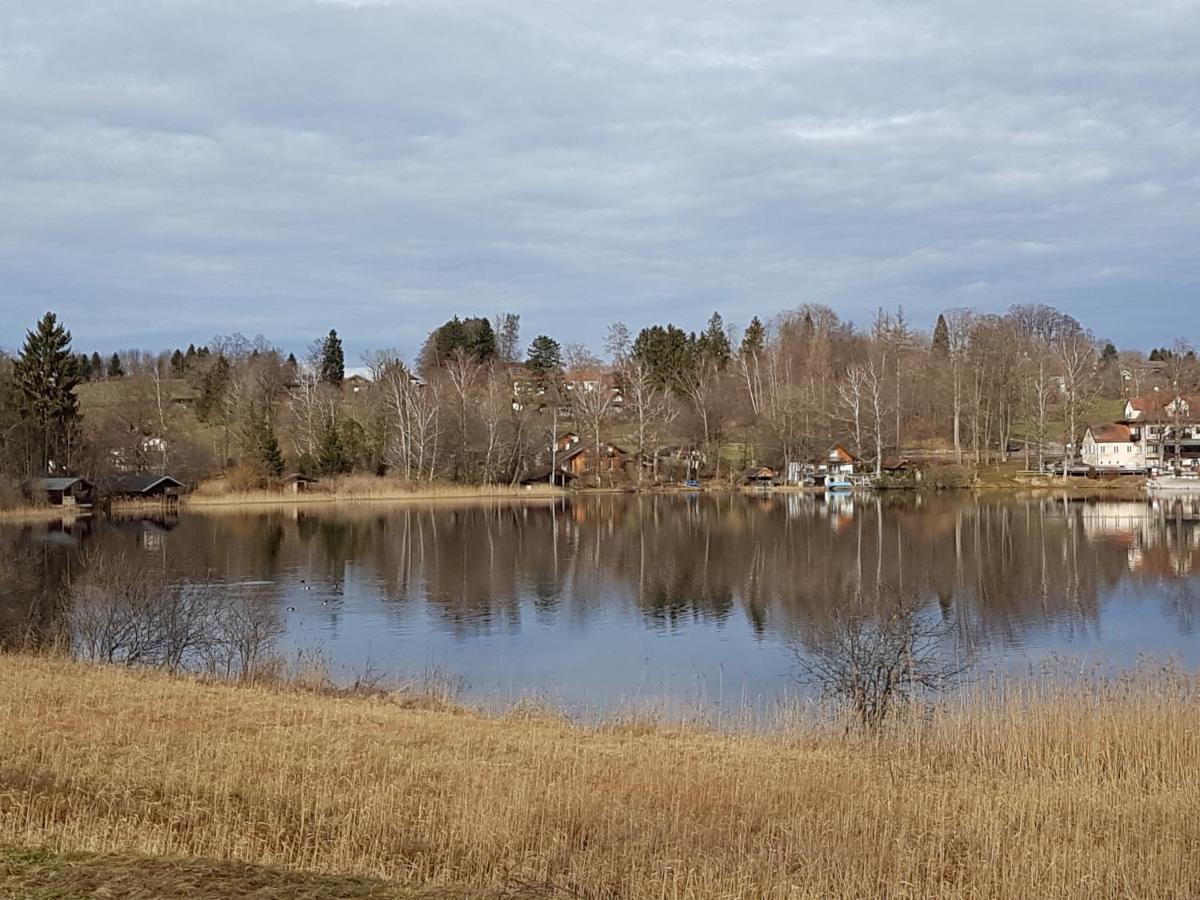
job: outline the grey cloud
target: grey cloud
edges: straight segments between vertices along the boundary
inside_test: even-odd
[[[12,345],[43,308],[60,310],[84,346],[177,344],[238,328],[299,348],[332,325],[344,333],[352,351],[390,344],[411,351],[427,329],[452,312],[520,311],[527,327],[594,342],[607,320],[674,320],[696,328],[714,307],[736,322],[816,299],[862,321],[878,306],[902,303],[918,323],[955,304],[995,308],[1032,299],[1058,303],[1105,334],[1150,344],[1193,329],[1200,265],[1192,246],[1200,221],[1198,3],[1019,2],[986,8],[943,0],[912,3],[657,2],[409,2],[29,0],[0,8],[0,345]],[[1156,301],[1162,313],[1128,321],[1131,299],[1138,309]]]

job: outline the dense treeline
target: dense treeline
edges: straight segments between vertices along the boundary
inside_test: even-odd
[[[523,346],[518,315],[453,318],[434,329],[412,362],[391,349],[368,353],[362,361],[370,378],[348,377],[342,341],[335,329],[314,343],[301,361],[261,337],[225,336],[163,352],[78,353],[53,313],[41,318],[14,356],[0,355],[0,473],[8,485],[40,473],[81,473],[100,483],[129,471],[171,471],[193,480],[223,470],[251,485],[295,469],[317,474],[387,473],[410,480],[447,479],[487,483],[510,483],[549,467],[551,436],[570,429],[598,460],[617,444],[630,459],[621,475],[595,467],[596,482],[673,476],[684,458],[720,478],[752,462],[778,465],[815,458],[836,441],[875,464],[910,448],[941,449],[958,462],[1004,459],[1016,451],[1034,465],[1056,448],[1070,455],[1099,403],[1158,389],[1183,393],[1200,388],[1200,370],[1194,350],[1183,340],[1145,355],[1096,340],[1077,320],[1048,306],[1019,305],[1000,316],[953,309],[939,316],[928,333],[914,328],[901,310],[879,312],[866,329],[842,319],[828,306],[806,305],[764,321],[755,317],[739,330],[715,312],[698,334],[669,323],[631,332],[622,322],[611,325],[601,348],[561,343],[542,333]]]

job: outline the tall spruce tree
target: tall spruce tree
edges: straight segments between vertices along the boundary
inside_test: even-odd
[[[176,348],[173,352],[170,358],[170,364],[172,373],[175,377],[179,377],[183,375],[186,367],[183,354],[181,350]]]
[[[261,425],[258,453],[260,465],[264,474],[271,478],[277,478],[282,476],[284,469],[284,461],[277,438],[270,424],[264,421]]]
[[[107,368],[107,378],[114,379],[124,377],[124,372],[119,355],[114,352],[109,360]]]
[[[93,351],[90,358],[90,363],[89,370],[91,380],[99,380],[103,378],[105,369],[104,364],[102,359],[97,351]]]
[[[537,335],[528,348],[526,365],[539,385],[544,387],[547,383],[558,377],[562,373],[563,364],[561,348],[558,342],[546,335]]]
[[[40,449],[38,468],[42,473],[69,469],[71,444],[78,422],[78,402],[74,392],[80,380],[77,361],[71,350],[71,335],[58,321],[55,313],[47,312],[27,335],[15,365],[15,376],[21,390],[23,410],[38,430]]]
[[[756,315],[751,320],[744,332],[739,351],[741,356],[751,358],[761,356],[765,349],[765,329],[760,319]]]
[[[948,326],[944,314],[939,314],[932,337],[931,348],[931,352],[935,355],[941,357],[948,357],[950,353],[950,336]]]
[[[325,428],[322,434],[318,449],[317,467],[320,474],[327,475],[337,475],[348,471],[350,467],[337,424],[331,421]]]
[[[345,376],[344,351],[342,342],[336,331],[332,329],[324,340],[322,345],[319,372],[320,381],[335,386],[339,386],[343,383]]]
[[[219,420],[222,405],[232,379],[232,369],[226,357],[221,353],[201,378],[200,393],[196,406],[197,416],[202,422],[211,424]]]
[[[702,358],[716,364],[718,368],[725,368],[732,355],[732,349],[720,312],[714,311],[707,323],[705,330],[697,339],[696,346]]]

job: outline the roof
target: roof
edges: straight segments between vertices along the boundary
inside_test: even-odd
[[[1177,395],[1162,391],[1128,399],[1128,406],[1136,415],[1157,414],[1168,414],[1168,409],[1177,399],[1181,399],[1189,410],[1200,409],[1200,394],[1187,394]]]
[[[113,483],[113,493],[132,494],[146,493],[164,482],[168,483],[168,487],[182,488],[184,484],[171,476],[148,473],[124,474]]]
[[[776,478],[778,473],[775,469],[765,466],[755,466],[743,471],[742,478],[743,481],[759,480],[765,479],[770,480]]]
[[[557,456],[556,462],[560,465],[582,454],[587,453],[593,450],[594,446],[589,443],[582,443],[562,455]],[[610,443],[604,443],[602,449],[609,455],[628,455],[624,450]]]
[[[1127,443],[1132,442],[1132,432],[1128,425],[1121,424],[1102,424],[1090,426],[1088,430],[1096,443]]]
[[[858,458],[844,447],[840,442],[833,445],[828,452],[827,456],[832,457],[837,456],[846,462],[852,463],[858,461]]]
[[[90,483],[80,477],[48,477],[31,479],[27,484],[31,490],[49,491],[65,491],[77,484],[90,488]]]
[[[317,479],[299,472],[295,472],[285,476],[282,479],[283,482],[306,482],[313,483],[317,481]]]

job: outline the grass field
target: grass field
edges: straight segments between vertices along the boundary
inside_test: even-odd
[[[97,898],[144,898],[148,900],[224,900],[228,898],[288,898],[294,900],[500,900],[501,895],[490,891],[405,887],[375,879],[297,872],[270,867],[208,860],[153,857],[130,853],[116,854],[65,853],[0,847],[0,897],[24,900],[93,900]]]
[[[140,896],[167,896],[184,877],[232,886],[262,877],[263,867],[288,872],[296,885],[316,876],[372,879],[312,896],[387,897],[527,896],[597,898],[1017,897],[1187,897],[1200,895],[1200,695],[1195,677],[1157,668],[1105,684],[1011,685],[992,697],[950,701],[928,715],[907,717],[881,738],[858,736],[834,724],[784,717],[771,731],[715,731],[696,725],[617,721],[587,728],[539,711],[489,717],[444,705],[424,709],[393,696],[344,698],[291,689],[202,683],[42,657],[8,656],[0,660],[0,842],[6,851],[0,895],[31,885],[25,896],[72,897],[73,893],[32,893],[57,880],[82,894],[134,867],[147,886]]]

